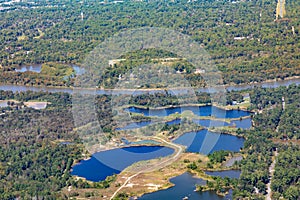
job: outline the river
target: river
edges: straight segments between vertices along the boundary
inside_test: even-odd
[[[27,91],[31,91],[40,92],[38,91],[50,92],[54,93],[55,92],[63,92],[67,93],[72,94],[74,93],[74,89],[70,88],[49,87],[37,86],[28,86],[9,84],[1,84],[0,86],[0,90],[11,91],[16,92]],[[257,83],[242,85],[226,86],[225,88],[229,91],[234,91],[247,89],[255,87],[255,86],[267,88],[273,88],[281,86],[287,86],[293,84],[299,85],[300,81],[300,78],[296,78],[298,79],[294,79],[272,82]],[[134,90],[118,89],[114,90],[92,89],[76,89],[76,92],[79,92],[83,94],[106,94],[108,95],[113,94],[115,95],[124,94],[133,95],[131,94],[137,95],[141,94],[154,93],[165,91],[164,89],[162,90]],[[209,89],[205,88],[200,88],[202,89],[194,89],[197,91],[208,92],[212,92],[220,90],[220,88],[213,88]],[[186,93],[187,91],[188,90],[182,89],[177,89],[177,93]],[[172,89],[171,91],[176,93],[176,89]]]
[[[139,147],[132,147],[115,149],[96,153],[88,160],[83,160],[72,168],[72,175],[77,175],[92,181],[98,181],[103,180],[108,176],[119,173],[128,166],[141,160],[145,160],[171,155],[175,150],[165,147],[153,146],[149,147],[143,146]],[[186,133],[173,141],[173,142],[187,146],[187,151],[207,154],[219,150],[239,151],[243,145],[244,139],[235,136],[213,133],[207,130],[202,131]],[[195,178],[190,173],[185,173],[170,180],[176,185],[168,189],[144,195],[140,198],[141,200],[154,199],[166,200],[173,199],[181,199],[185,197],[189,197],[189,199],[202,199],[221,200],[230,199],[230,195],[225,197],[221,197],[210,191],[206,192],[194,192],[195,184],[205,184],[204,180]],[[0,86],[0,90],[12,91],[14,92],[27,91],[64,92],[73,94],[74,90],[70,88],[40,87],[36,86],[26,86],[5,84]],[[252,88],[255,86],[259,86],[267,88],[273,88],[281,86],[287,86],[293,84],[299,85],[300,78],[296,79],[273,82],[231,86],[225,88],[230,91],[235,90],[242,90]],[[100,90],[80,89],[78,92],[86,94],[126,94],[130,95],[134,92],[130,90]],[[246,125],[240,121],[233,122],[241,128],[248,128],[252,120],[248,118]],[[160,92],[162,90],[138,90],[133,93],[139,94]],[[206,172],[212,175],[221,176],[228,172]],[[195,89],[199,91],[209,92],[217,91],[218,88],[209,89]],[[158,115],[166,116],[179,110],[173,108],[168,112]],[[211,124],[211,121],[199,121],[199,124]],[[209,116],[209,108],[204,108],[208,111],[206,116]],[[30,70],[39,70],[33,66]],[[145,127],[150,123],[144,122]],[[235,115],[237,111],[233,111],[233,117]],[[242,111],[240,116],[245,116]],[[226,118],[231,116],[225,114]],[[186,92],[184,89],[179,91]],[[147,115],[147,111],[143,113]],[[178,121],[173,122],[178,124]],[[152,114],[148,112],[149,116]],[[204,143],[208,144],[203,146]]]

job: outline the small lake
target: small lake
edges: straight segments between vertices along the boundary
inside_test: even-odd
[[[198,124],[206,128],[213,127],[232,126],[243,129],[249,129],[252,125],[252,123],[251,118],[245,118],[247,119],[237,120],[232,120],[231,123],[228,123],[220,120],[216,120],[202,119],[198,120],[194,119],[193,121]],[[142,122],[134,122],[127,125],[123,127],[116,128],[115,130],[130,130],[140,128],[153,124],[158,123],[156,122],[149,121],[146,121]],[[179,124],[181,123],[181,119],[176,119],[171,121],[165,122],[165,124],[170,125]]]
[[[230,124],[230,126],[235,126],[236,128],[247,129],[251,128],[252,126],[252,119],[250,118],[244,118],[246,119],[238,120],[232,120]]]
[[[231,199],[231,193],[224,197],[218,196],[215,192],[211,191],[199,192],[194,191],[196,188],[195,184],[201,185],[205,185],[206,181],[202,179],[198,178],[195,178],[192,174],[188,173],[185,173],[181,175],[176,177],[175,177],[169,180],[176,185],[170,188],[152,193],[146,194],[139,198],[137,199],[142,200],[181,200],[185,197],[187,197],[191,200],[224,200]]]
[[[91,158],[87,160],[83,160],[78,164],[73,167],[71,174],[74,175],[85,178],[88,180],[96,182],[104,180],[108,176],[119,173],[126,168],[136,162],[144,160],[148,160],[166,156],[170,155],[174,153],[173,149],[167,147],[157,146],[138,146],[134,147],[119,148],[106,151],[100,152],[93,154]]]
[[[26,66],[24,65],[20,67],[15,68],[15,71],[18,72],[29,72],[27,71],[33,72],[40,73],[42,68],[42,64],[34,64],[36,65],[32,65]],[[82,75],[85,71],[85,69],[79,66],[72,64],[69,65],[74,69],[76,75]]]
[[[215,151],[226,150],[237,152],[242,148],[244,143],[244,139],[240,137],[235,136],[226,134],[214,133],[205,129],[197,132],[192,132],[186,133],[182,135],[172,142],[186,146],[187,146],[187,152],[199,153],[204,154],[206,155]]]
[[[15,70],[17,72],[25,72],[29,71],[39,73],[41,72],[41,64],[37,64],[33,65],[25,66],[25,65],[20,67],[16,67]]]
[[[234,178],[238,179],[240,177],[241,171],[239,170],[226,170],[224,171],[205,171],[206,174],[211,176],[215,176],[223,178],[227,177],[230,178]]]
[[[246,129],[247,129],[251,128],[252,124],[252,122],[251,118],[244,118],[246,119],[236,120],[232,120],[231,123],[223,122],[225,121],[215,120],[204,119],[198,120],[192,120],[196,123],[200,125],[208,128],[209,127],[216,127],[229,126],[233,126],[237,128]]]
[[[226,110],[213,106],[207,105],[209,106],[190,106],[176,107],[161,109],[148,109],[133,107],[134,106],[124,109],[129,112],[144,114],[146,116],[155,116],[162,117],[177,113],[182,113],[185,111],[192,111],[195,115],[202,116],[213,116],[217,118],[238,118],[251,115],[249,114],[251,113],[246,111],[240,110]]]

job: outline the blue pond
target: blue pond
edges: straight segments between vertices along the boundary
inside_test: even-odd
[[[231,126],[235,125],[237,127],[235,128],[247,129],[251,128],[252,124],[252,122],[251,118],[248,118],[240,120],[235,120],[231,121],[230,127]]]
[[[185,173],[181,175],[171,179],[170,180],[175,186],[170,188],[152,193],[146,194],[139,198],[139,200],[181,200],[185,197],[187,197],[191,200],[224,200],[231,199],[231,195],[230,193],[225,197],[218,196],[215,192],[211,191],[202,192],[198,192],[194,191],[196,189],[195,184],[201,185],[205,185],[206,181],[203,180],[198,178],[193,177],[193,175],[189,173]]]
[[[41,64],[34,64],[36,65],[32,65],[26,66],[24,65],[20,67],[15,69],[16,72],[25,72],[29,71],[39,73],[41,72],[42,66]],[[76,75],[81,75],[85,73],[85,69],[76,65],[72,64],[70,65],[74,70]]]
[[[186,146],[187,146],[187,151],[197,153],[206,154],[206,155],[215,151],[223,150],[227,150],[237,152],[243,147],[244,139],[239,137],[234,136],[225,134],[215,133],[209,131],[205,129],[197,132],[192,132],[186,133],[174,140],[173,142],[179,144]]]
[[[71,174],[86,178],[88,180],[96,182],[104,180],[108,176],[119,173],[127,167],[131,165],[136,162],[143,160],[148,160],[152,159],[166,156],[170,155],[175,151],[172,149],[167,147],[155,146],[140,146],[136,147],[131,147],[121,148],[100,152],[93,154],[89,160],[83,160],[78,164],[73,167]]]
[[[146,109],[134,107],[130,107],[125,109],[127,111],[137,113],[141,113],[145,115],[146,116],[160,116],[158,117],[168,116],[175,113],[181,113],[185,111],[191,111],[195,114],[199,116],[214,116],[217,118],[237,118],[245,116],[249,116],[250,114],[249,112],[240,110],[229,110],[227,111],[223,109],[218,108],[214,106],[186,106],[182,107],[176,107],[161,109]]]
[[[244,118],[246,119],[236,120],[232,120],[231,123],[223,122],[225,121],[215,120],[202,119],[200,120],[192,120],[196,123],[197,123],[202,126],[207,127],[214,127],[231,126],[236,126],[234,127],[244,129],[248,129],[252,126],[252,122],[251,118]]]
[[[207,127],[213,127],[230,126],[234,126],[237,128],[245,129],[249,129],[252,125],[251,122],[251,118],[245,118],[247,119],[237,120],[232,120],[230,124],[226,122],[218,120],[200,119],[202,120],[192,120],[196,123],[197,123],[202,126]],[[151,121],[145,121],[143,122],[137,122],[131,123],[121,128],[116,128],[116,130],[129,130],[144,127],[153,124],[153,122]],[[181,119],[177,119],[170,121],[166,122],[166,124],[170,125],[179,124],[181,123]]]
[[[205,171],[206,174],[212,176],[216,176],[224,178],[226,177],[231,178],[237,178],[237,180],[240,176],[241,172],[240,170],[226,170],[224,171]]]

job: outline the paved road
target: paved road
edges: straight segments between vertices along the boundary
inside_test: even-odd
[[[126,186],[131,179],[137,176],[142,173],[149,172],[159,169],[170,164],[179,158],[179,157],[183,151],[183,147],[179,145],[175,144],[171,142],[169,142],[159,137],[153,137],[158,140],[159,140],[163,143],[167,144],[175,148],[176,150],[176,154],[170,158],[161,162],[160,163],[145,169],[127,178],[125,182],[117,189],[111,197],[110,200],[112,200],[117,194],[120,190]]]

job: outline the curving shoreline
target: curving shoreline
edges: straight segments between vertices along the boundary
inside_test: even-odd
[[[198,92],[220,92],[228,90],[229,91],[234,91],[250,89],[257,86],[266,87],[272,87],[287,86],[293,84],[300,84],[300,76],[292,76],[294,77],[289,77],[283,80],[271,79],[273,80],[268,80],[261,82],[257,82],[242,84],[235,84],[219,85],[215,87],[209,88],[206,87],[202,88],[192,87],[186,88],[187,87],[179,88],[181,87],[172,88],[161,88],[139,89],[133,89],[121,88],[117,89],[115,88],[111,89],[99,88],[87,88],[60,86],[38,86],[40,85],[33,86],[14,84],[0,83],[0,90],[11,91],[46,91],[55,93],[56,92],[63,92],[71,94],[77,93],[88,94],[100,94],[115,95],[126,94],[130,95],[133,92],[137,92],[137,94],[143,94],[151,92],[162,92],[167,90],[171,90],[184,93],[191,89]],[[276,84],[278,85],[271,85]]]

